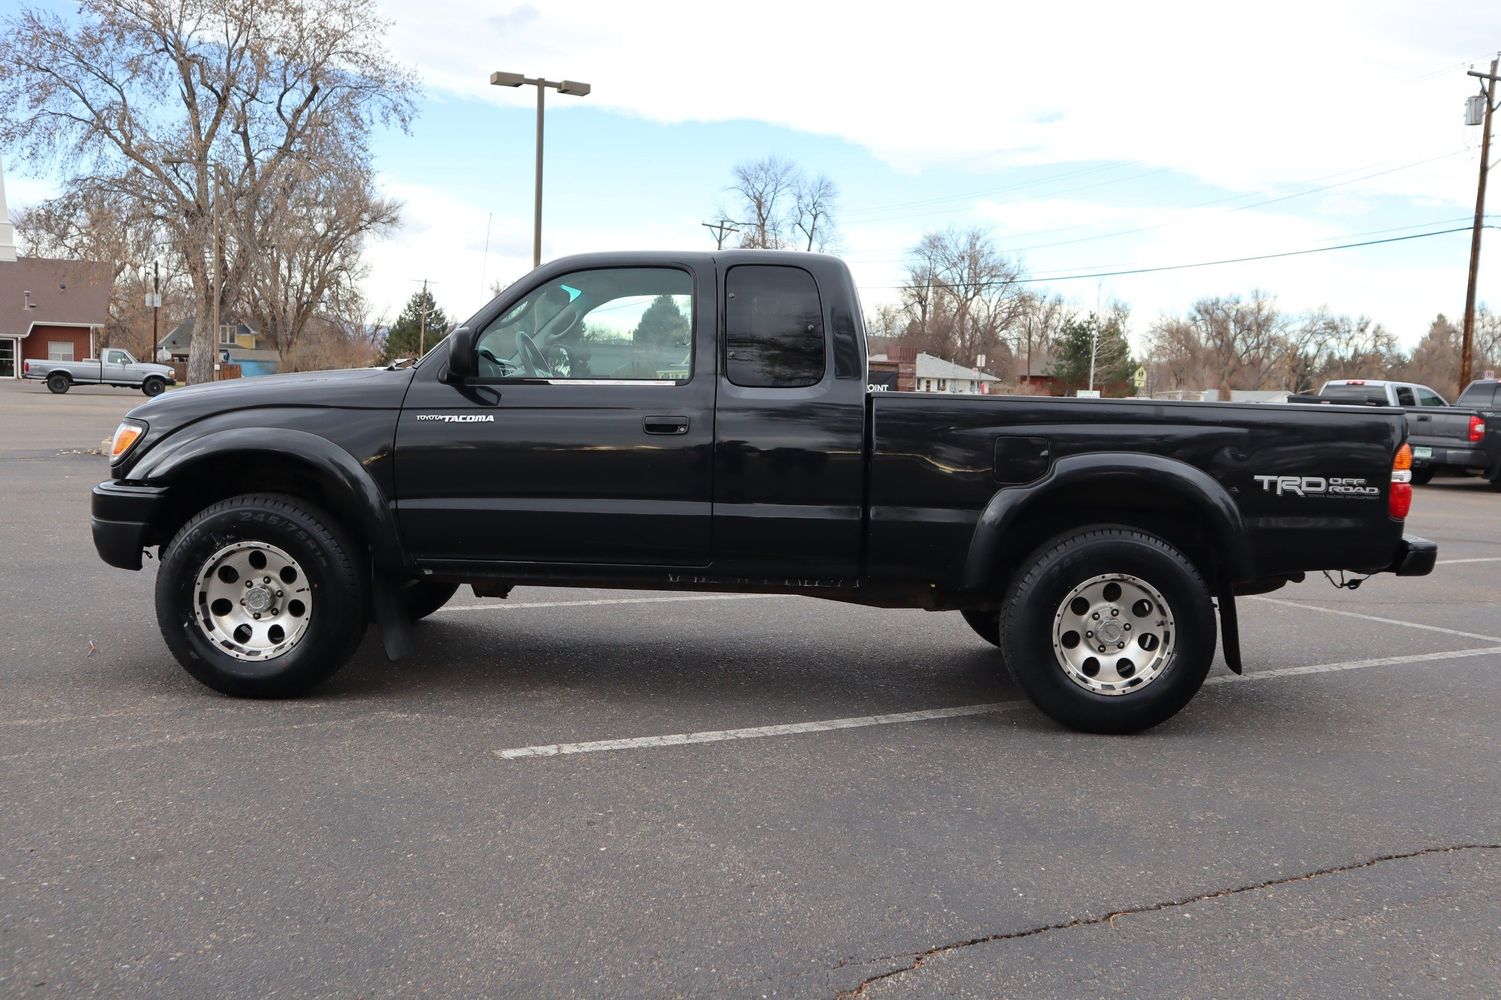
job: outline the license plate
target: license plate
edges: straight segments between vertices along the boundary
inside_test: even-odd
[[[1413,459],[1432,459],[1434,450],[1430,447],[1415,447],[1413,450]]]

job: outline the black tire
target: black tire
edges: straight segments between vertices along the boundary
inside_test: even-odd
[[[46,386],[53,394],[64,394],[68,392],[71,387],[72,382],[70,377],[64,373],[56,372],[49,375],[46,380]]]
[[[1491,477],[1489,481],[1491,490],[1497,492],[1501,492],[1501,472],[1498,472],[1495,476]]]
[[[238,496],[215,504],[193,516],[162,551],[155,593],[158,622],[168,646],[181,665],[196,679],[221,693],[241,697],[270,698],[298,696],[327,679],[345,664],[366,632],[367,573],[358,549],[327,514],[297,498],[265,494]],[[260,661],[231,654],[207,634],[200,622],[211,620],[200,607],[199,578],[217,554],[241,543],[265,543],[293,558],[303,572],[308,595],[304,630],[291,648]]]
[[[404,583],[400,590],[401,599],[407,613],[412,621],[420,621],[443,607],[458,590],[459,584],[430,580],[412,580]]]
[[[1100,525],[1051,539],[1024,561],[1007,592],[1000,619],[1002,647],[1008,668],[1019,687],[1038,708],[1064,726],[1084,732],[1118,734],[1142,731],[1167,720],[1184,707],[1198,691],[1212,663],[1216,641],[1216,618],[1208,587],[1196,568],[1183,554],[1163,540],[1137,529]],[[1155,590],[1170,610],[1168,631],[1162,631],[1158,644],[1171,640],[1171,651],[1150,679],[1127,682],[1123,693],[1096,693],[1071,677],[1065,666],[1065,650],[1054,648],[1054,621],[1062,621],[1068,596],[1087,582],[1111,574],[1127,575]],[[1143,641],[1154,625],[1148,621],[1126,642]],[[1156,619],[1163,610],[1148,602],[1146,616]],[[1066,646],[1070,634],[1064,631],[1060,639]]]
[[[165,380],[157,376],[151,376],[143,380],[141,387],[142,393],[148,397],[153,397],[159,395],[165,390],[166,386]]]
[[[964,619],[976,634],[990,644],[999,647],[1001,643],[1000,634],[1000,616],[998,612],[972,609],[963,609],[961,613]]]
[[[1431,467],[1420,469],[1413,469],[1411,472],[1411,481],[1413,485],[1425,485],[1431,482],[1434,477],[1436,470]]]

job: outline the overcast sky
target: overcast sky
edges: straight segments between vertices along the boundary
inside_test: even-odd
[[[1269,290],[1292,312],[1319,306],[1375,317],[1411,344],[1436,313],[1462,311],[1469,232],[1266,261],[1105,278],[1065,277],[1269,254],[1467,227],[1473,213],[1480,130],[1463,126],[1463,100],[1477,88],[1464,72],[1501,48],[1501,2],[1417,2],[1101,3],[832,3],[762,0],[754,4],[382,0],[397,57],[417,68],[427,90],[412,134],[382,134],[374,147],[383,187],[406,203],[402,232],[372,249],[371,298],[392,317],[425,276],[452,320],[464,318],[488,299],[491,282],[519,278],[530,266],[535,91],[489,87],[492,69],[591,82],[588,98],[548,96],[544,258],[597,249],[713,248],[703,222],[733,204],[725,191],[734,163],[776,154],[831,177],[840,189],[838,251],[852,263],[867,311],[896,298],[905,254],[927,229],[980,224],[1037,279],[1085,308],[1115,297],[1130,304],[1136,339],[1160,313],[1183,310],[1198,296]],[[1480,297],[1501,307],[1501,230],[1488,230]],[[45,178],[12,181],[13,208],[50,191]],[[1501,220],[1501,187],[1495,187],[1491,220]]]

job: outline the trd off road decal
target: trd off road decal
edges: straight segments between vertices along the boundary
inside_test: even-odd
[[[489,414],[417,414],[414,419],[419,422],[426,421],[432,421],[448,423],[467,423],[494,422],[494,416]]]
[[[1261,485],[1263,492],[1274,493],[1278,496],[1335,496],[1349,498],[1378,498],[1381,494],[1380,488],[1361,478],[1350,478],[1301,476],[1255,475],[1254,479]]]

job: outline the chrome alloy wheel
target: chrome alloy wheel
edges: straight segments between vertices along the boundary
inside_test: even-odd
[[[1069,679],[1084,689],[1102,695],[1122,695],[1140,690],[1162,675],[1173,659],[1176,630],[1172,610],[1160,592],[1142,579],[1125,574],[1113,573],[1093,577],[1072,589],[1059,604],[1053,621],[1052,643],[1056,659]]]
[[[310,584],[301,566],[288,553],[273,545],[259,541],[242,541],[223,547],[206,561],[197,579],[195,618],[205,637],[231,656],[244,661],[266,661],[288,653],[305,636],[313,609]]]

